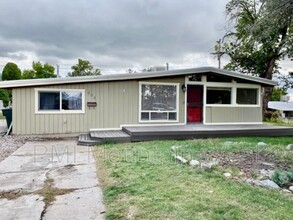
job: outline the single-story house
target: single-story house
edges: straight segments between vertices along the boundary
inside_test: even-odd
[[[285,118],[293,118],[293,102],[276,101],[270,101],[268,104],[268,108],[273,110],[277,110],[280,111],[282,117]]]
[[[126,125],[143,126],[152,125],[182,125],[192,123],[201,123],[205,125],[226,124],[262,124],[262,88],[277,85],[274,81],[225,70],[209,67],[176,70],[110,75],[43,79],[8,81],[0,82],[0,88],[12,89],[13,103],[12,108],[13,114],[13,134],[53,134],[82,133],[87,132],[91,129],[118,129]]]

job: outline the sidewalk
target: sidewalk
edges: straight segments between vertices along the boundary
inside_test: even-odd
[[[92,148],[76,145],[76,141],[50,141],[46,142],[29,142],[20,148],[9,157],[0,163],[0,217],[6,219],[28,219],[32,220],[47,219],[104,219],[105,208],[103,204],[102,191],[99,185],[96,173],[96,166],[95,159],[92,152]]]

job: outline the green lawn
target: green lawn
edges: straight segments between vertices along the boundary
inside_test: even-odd
[[[121,144],[108,144],[97,146],[95,153],[98,165],[98,175],[103,186],[105,202],[107,208],[106,215],[107,219],[293,219],[293,198],[278,191],[255,187],[238,180],[223,178],[224,170],[218,169],[204,170],[177,163],[172,157],[170,150],[173,145],[181,146],[179,153],[190,159],[202,159],[206,152],[214,152],[265,151],[275,155],[277,159],[293,165],[293,153],[289,153],[284,150],[289,143],[293,143],[293,138],[232,138],[228,139],[199,140],[179,141],[159,141]],[[260,141],[270,144],[269,146],[261,148],[255,145]],[[226,140],[240,143],[235,145],[223,145]]]

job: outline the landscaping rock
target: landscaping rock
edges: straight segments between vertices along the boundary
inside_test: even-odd
[[[256,145],[259,147],[263,147],[267,146],[267,144],[263,142],[260,142]]]
[[[260,162],[261,164],[266,166],[275,167],[275,164],[266,162]]]
[[[259,180],[266,180],[267,178],[265,176],[261,175],[257,175],[254,179]]]
[[[175,154],[175,159],[179,161],[184,164],[186,164],[188,161],[182,157],[180,156],[176,156]]]
[[[171,151],[174,152],[178,151],[176,150],[178,149],[182,146],[180,146],[175,145],[171,147]]]
[[[263,169],[261,171],[260,169],[260,174],[263,176],[271,179],[272,175],[274,171],[273,170],[269,170]]]
[[[286,150],[293,151],[293,144],[288,144],[286,148]]]
[[[217,161],[212,161],[210,162],[202,162],[201,164],[201,168],[205,169],[209,169],[213,167],[214,166],[218,165],[220,163]]]
[[[250,178],[248,179],[247,179],[244,181],[250,184],[253,184],[254,180]]]
[[[231,173],[225,173],[223,174],[226,178],[230,178],[232,176]]]
[[[191,160],[190,162],[189,160],[189,165],[193,167],[201,165],[200,164],[200,162],[196,160]]]
[[[282,189],[282,192],[285,193],[291,194],[291,191],[286,189]]]
[[[240,176],[244,176],[246,174],[244,172],[240,171],[238,175]]]
[[[289,189],[292,193],[293,191],[293,186],[290,186]]]
[[[274,189],[279,189],[280,187],[274,182],[270,180],[254,180],[253,183],[255,185],[264,187]]]

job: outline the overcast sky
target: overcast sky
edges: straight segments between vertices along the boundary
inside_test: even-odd
[[[22,68],[30,68],[32,61],[37,60],[55,65],[60,64],[61,68],[67,68],[76,63],[78,58],[87,59],[96,66],[106,71],[124,71],[129,68],[139,69],[153,66],[164,65],[169,61],[171,68],[178,68],[198,66],[216,66],[216,59],[211,55],[213,44],[224,34],[225,18],[225,5],[228,0],[118,0],[0,0],[0,63],[2,67],[9,61],[16,62]]]
[[[216,58],[210,54],[215,43],[225,32],[225,6],[228,0],[91,0],[0,0],[0,69],[9,61],[17,63],[22,69],[31,67],[32,61],[38,61],[47,62],[53,65],[59,64],[63,73],[70,71],[70,66],[76,63],[78,58],[87,59],[104,73],[124,72],[129,68],[140,70],[147,67],[164,65],[167,61],[172,69],[205,66],[217,66]]]

